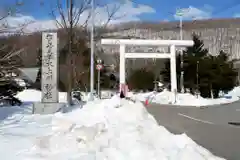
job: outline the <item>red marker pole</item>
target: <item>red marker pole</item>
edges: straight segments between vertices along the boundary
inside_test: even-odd
[[[100,73],[103,68],[103,65],[102,65],[100,60],[99,59],[97,66],[96,64],[96,68],[98,71],[98,95],[100,99]]]
[[[148,97],[145,101],[145,105],[148,106],[149,102]]]

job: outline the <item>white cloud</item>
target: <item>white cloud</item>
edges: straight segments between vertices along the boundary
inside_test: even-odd
[[[165,22],[169,22],[169,20],[168,19],[164,19],[161,21]]]
[[[236,18],[240,18],[240,13],[238,13],[233,16]]]
[[[155,13],[155,10],[149,6],[140,4],[136,6],[134,6],[132,2],[128,1],[127,0],[124,4],[116,3],[112,3],[107,5],[107,6],[96,8],[95,13],[96,13],[95,18],[95,24],[98,25],[104,24],[107,20],[109,16],[107,11],[111,12],[112,11],[117,8],[118,8],[117,12],[114,15],[109,23],[113,24],[130,21],[136,21],[140,20],[139,16],[143,14],[150,13]],[[6,18],[4,21],[0,21],[0,25],[7,22],[10,26],[16,26],[20,24],[22,24],[26,22],[33,21],[33,23],[31,23],[27,26],[25,30],[28,32],[30,32],[38,30],[55,29],[56,27],[56,21],[54,20],[38,20],[31,16],[21,15],[16,15],[18,16],[10,17]],[[79,24],[83,24],[87,18],[89,14],[90,10],[86,10],[85,12],[81,14],[81,17],[79,21]]]
[[[208,6],[209,5],[204,5],[204,7],[202,9],[196,8],[192,6],[189,6],[188,8],[184,8],[180,9],[182,10],[182,15],[183,19],[206,19],[211,17],[212,13],[212,7]],[[176,18],[174,19],[179,19],[179,16],[177,15],[177,11],[174,16]]]

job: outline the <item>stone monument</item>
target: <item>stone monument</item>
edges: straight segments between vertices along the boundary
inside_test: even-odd
[[[41,85],[42,99],[40,103],[39,102],[34,104],[34,111],[32,112],[39,114],[49,114],[54,113],[60,110],[65,105],[59,103],[58,81],[58,45],[57,47],[58,42],[57,33],[55,32],[43,32],[42,35],[42,56],[41,77]]]

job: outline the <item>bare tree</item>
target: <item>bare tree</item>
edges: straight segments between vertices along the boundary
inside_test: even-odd
[[[67,96],[68,102],[71,106],[72,103],[71,94],[73,84],[73,69],[74,63],[72,54],[73,55],[74,54],[72,51],[73,40],[76,38],[76,33],[75,35],[76,30],[81,30],[81,36],[88,40],[90,39],[87,28],[89,25],[89,21],[93,16],[90,11],[91,7],[91,0],[83,0],[79,1],[73,0],[57,0],[56,5],[57,6],[52,6],[51,16],[55,19],[57,27],[65,30],[68,36],[68,54],[67,58],[68,74],[68,92]],[[116,14],[119,9],[120,9],[121,5],[120,3],[115,5],[116,6],[106,4],[102,1],[96,1],[95,8],[100,7],[105,8],[108,16],[106,20],[98,27],[97,27],[95,31],[97,31],[94,37],[95,42],[96,41],[100,39],[102,34],[109,23],[110,21],[118,19],[122,17],[123,16],[117,16]],[[86,15],[87,15],[84,21],[80,22],[81,18]],[[96,12],[96,8],[95,10],[95,14],[99,14],[97,13]]]
[[[29,24],[33,22],[27,21],[20,23],[17,25],[12,25],[10,21],[9,23],[9,18],[14,16],[19,13],[18,8],[22,6],[23,4],[18,2],[17,2],[10,7],[7,7],[7,6],[0,11],[0,36],[4,36],[6,37],[2,37],[0,47],[0,79],[2,80],[6,78],[11,78],[12,76],[12,71],[21,64],[21,59],[19,55],[26,50],[24,49],[26,48],[20,48],[15,45],[17,44],[10,44],[6,41],[9,39],[9,36],[22,34],[24,32],[24,28]]]
[[[113,58],[114,62],[113,62],[115,66],[115,69],[118,70],[119,70],[120,61],[120,57],[119,52],[115,52],[114,54],[113,52]]]

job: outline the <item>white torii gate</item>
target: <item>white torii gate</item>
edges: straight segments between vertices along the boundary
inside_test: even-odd
[[[169,58],[170,60],[171,80],[171,92],[176,92],[177,90],[177,83],[176,62],[176,47],[184,47],[193,46],[194,42],[191,40],[156,40],[136,39],[102,39],[100,44],[116,45],[120,45],[120,84],[125,84],[125,59],[128,58],[158,58],[162,59],[165,58]],[[150,46],[170,46],[170,53],[126,53],[125,50],[125,46],[127,45],[131,45]]]

